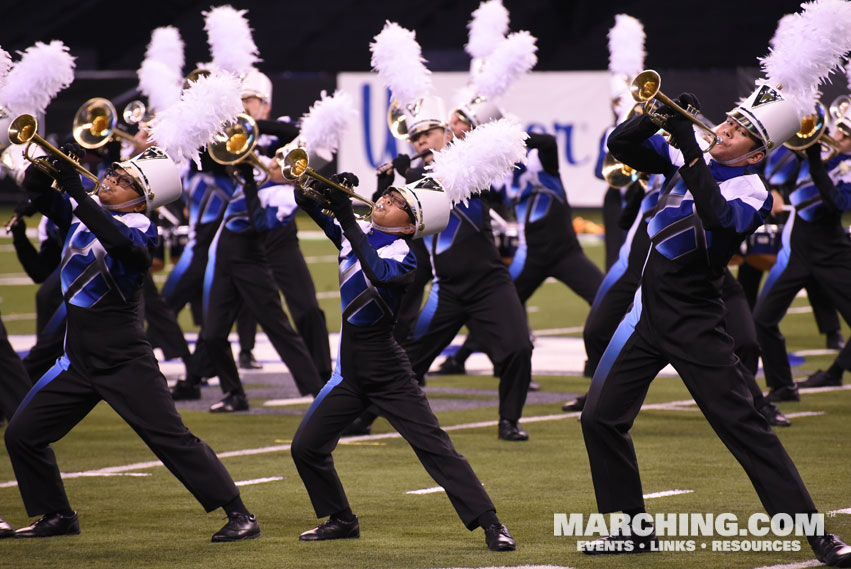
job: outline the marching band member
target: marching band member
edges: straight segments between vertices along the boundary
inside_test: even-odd
[[[297,191],[299,202],[340,250],[340,277],[343,318],[337,370],[310,407],[294,437],[291,453],[318,517],[330,516],[329,520],[299,536],[304,541],[360,537],[358,520],[351,510],[335,470],[331,454],[344,428],[371,404],[377,407],[413,448],[426,470],[445,490],[466,528],[483,527],[488,548],[497,551],[515,550],[515,541],[496,515],[494,506],[466,459],[457,452],[447,434],[440,428],[404,351],[394,339],[393,329],[403,289],[413,278],[416,261],[407,240],[430,235],[443,229],[449,221],[450,200],[462,200],[522,159],[525,153],[522,129],[503,121],[486,130],[478,141],[457,144],[445,151],[445,167],[436,159],[433,173],[415,183],[388,188],[373,212],[371,225],[356,222],[350,199],[341,191],[332,189],[325,194],[337,221],[323,214],[319,206]],[[354,174],[340,174],[336,181],[357,186]],[[470,163],[473,149],[478,151],[479,163]],[[488,159],[481,158],[486,150]]]
[[[181,185],[177,167],[163,151],[153,146],[132,159],[115,164],[100,186],[97,199],[86,195],[76,169],[68,163],[56,161],[59,187],[77,202],[74,208],[49,187],[54,180],[32,165],[28,170],[23,185],[36,207],[68,232],[62,263],[62,288],[68,312],[65,355],[32,387],[5,431],[5,442],[29,516],[43,516],[32,525],[17,530],[15,537],[47,537],[80,533],[77,513],[71,510],[50,444],[60,439],[100,401],[104,400],[125,420],[208,511],[223,507],[229,522],[213,536],[212,541],[235,541],[259,536],[259,525],[243,504],[232,479],[213,451],[186,428],[175,408],[139,319],[140,286],[157,239],[156,228],[144,213],[180,197]]]
[[[817,511],[791,459],[761,414],[755,410],[744,376],[749,373],[733,352],[733,342],[724,329],[724,306],[720,291],[721,278],[732,252],[745,236],[761,225],[772,204],[767,186],[750,168],[764,158],[765,150],[790,138],[800,127],[800,116],[814,105],[811,88],[836,64],[833,59],[815,71],[790,68],[782,62],[795,59],[778,45],[764,61],[771,82],[762,82],[748,99],[728,113],[728,120],[717,128],[718,142],[705,158],[696,141],[693,122],[663,106],[659,114],[678,149],[671,146],[655,133],[659,127],[645,114],[622,123],[609,138],[609,148],[617,159],[643,172],[665,173],[667,180],[647,225],[651,246],[632,310],[619,326],[596,371],[581,420],[600,512],[622,511],[632,517],[645,512],[637,461],[629,432],[653,378],[669,362],[674,365],[712,427],[743,466],[768,513],[811,514]],[[801,42],[836,42],[836,59],[851,47],[837,33],[821,38],[807,32],[814,17],[840,18],[843,35],[851,12],[832,7],[822,11],[810,4],[796,27],[790,29],[788,48],[794,47],[796,58],[808,47]],[[840,567],[851,562],[851,548],[833,534],[807,537],[819,560]],[[636,552],[647,552],[658,541],[651,525],[645,535],[613,534],[584,546],[585,554],[612,552],[605,543],[628,545]],[[676,103],[698,107],[695,96],[683,93]],[[770,85],[781,83],[788,91],[782,92]]]

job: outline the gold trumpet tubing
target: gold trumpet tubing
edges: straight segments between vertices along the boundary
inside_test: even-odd
[[[99,178],[88,170],[82,167],[79,163],[35,133],[27,144],[24,153],[25,158],[40,168],[52,177],[57,178],[60,172],[48,162],[46,156],[31,157],[29,154],[29,149],[32,143],[42,147],[46,152],[72,165],[78,173],[86,177],[95,184],[94,192],[96,192],[100,184]]]
[[[699,127],[708,135],[709,145],[703,152],[709,152],[720,140],[716,133],[687,110],[681,107],[668,97],[661,92],[657,92],[654,99],[671,108],[679,114],[686,118],[695,125]],[[647,102],[651,103],[653,99]]]
[[[376,204],[367,198],[359,195],[349,188],[341,184],[334,182],[318,173],[310,168],[306,168],[304,175],[315,179],[333,188],[340,190],[352,198],[359,200],[368,205],[372,209],[376,208]]]

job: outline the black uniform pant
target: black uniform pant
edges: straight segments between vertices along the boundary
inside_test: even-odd
[[[264,239],[269,265],[276,283],[282,293],[296,329],[306,345],[322,380],[326,381],[331,375],[332,371],[330,349],[325,315],[319,306],[313,281],[306,262],[299,246],[296,227],[293,222],[283,227],[269,231]],[[257,321],[251,314],[244,311],[238,318],[237,325],[242,351],[253,350]]]
[[[401,301],[396,324],[394,330],[394,337],[402,346],[406,345],[411,341],[422,305],[425,287],[433,276],[429,253],[423,239],[417,239],[409,242],[410,249],[414,252],[417,263],[414,280],[404,291]]]
[[[776,435],[754,405],[746,378],[749,373],[733,353],[733,341],[722,326],[714,325],[721,315],[709,322],[691,322],[700,333],[694,337],[700,340],[688,358],[679,356],[682,346],[683,338],[665,338],[666,330],[652,327],[646,313],[639,304],[621,323],[603,357],[592,382],[581,418],[599,510],[603,513],[644,508],[644,503],[637,459],[629,432],[644,400],[651,382],[668,362],[673,365],[715,432],[743,467],[769,514],[813,512],[815,507],[794,465]]]
[[[433,287],[417,324],[413,342],[406,348],[417,378],[422,379],[437,356],[452,340],[465,323],[481,345],[487,346],[487,351],[499,372],[499,412],[501,418],[516,421],[521,417],[531,379],[531,362],[532,344],[529,338],[525,310],[510,279],[507,274],[483,278],[477,286],[469,286],[464,294],[459,294],[450,287],[437,282]]]
[[[20,403],[30,388],[32,384],[19,356],[10,343],[5,325],[0,319],[0,412],[1,418],[11,418]]]
[[[144,315],[148,324],[147,335],[152,346],[161,348],[166,359],[181,358],[186,358],[190,356],[189,348],[182,331],[177,321],[176,314],[163,299],[149,271],[143,283]]]
[[[619,223],[623,206],[623,196],[620,188],[609,187],[604,195],[603,208],[604,241],[605,249],[605,260],[606,270],[610,269],[617,260],[620,248],[624,242],[625,238],[625,232],[621,228]]]
[[[84,375],[67,364],[67,359],[63,358],[37,382],[15,414],[5,432],[6,445],[28,515],[35,516],[70,508],[53,451],[49,445],[60,439],[88,414],[100,400],[104,400],[125,420],[163,463],[184,485],[208,512],[224,505],[236,497],[239,493],[231,477],[212,449],[188,430],[176,410],[164,378],[151,354],[128,361],[106,371]]]
[[[260,324],[283,361],[290,370],[301,395],[317,394],[321,388],[322,383],[305,344],[301,337],[292,327],[282,307],[280,296],[270,271],[265,262],[265,255],[262,243],[257,235],[238,234],[223,229],[217,243],[215,253],[210,258],[210,263],[214,263],[209,288],[204,321],[201,334],[218,375],[223,393],[243,390],[228,339],[228,335],[240,309],[244,306]]]
[[[349,504],[333,463],[332,452],[336,447],[343,429],[372,404],[390,423],[411,446],[428,473],[444,489],[465,526],[471,530],[478,526],[477,517],[495,507],[465,457],[458,453],[448,435],[441,428],[431,409],[424,393],[413,377],[388,381],[362,382],[347,380],[335,375],[323,388],[298,428],[291,447],[292,457],[309,495],[317,517],[321,518],[345,510]]]
[[[851,295],[848,290],[848,285],[851,281],[851,247],[843,247],[837,250],[837,254],[821,261],[805,259],[793,250],[786,263],[781,259],[772,271],[754,310],[754,314],[759,342],[761,346],[766,383],[772,388],[794,385],[784,337],[779,328],[779,324],[800,289],[810,283],[817,283],[827,299],[839,312],[847,323],[851,324]],[[844,370],[851,370],[851,341],[837,356],[837,362]]]

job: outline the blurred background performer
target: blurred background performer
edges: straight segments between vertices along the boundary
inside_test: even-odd
[[[604,175],[604,160],[608,153],[606,146],[608,137],[619,119],[626,116],[634,104],[629,87],[635,76],[644,69],[645,51],[645,33],[642,23],[637,19],[626,14],[616,14],[614,26],[608,32],[610,84],[614,125],[606,130],[601,140],[595,176],[610,183]],[[619,252],[625,238],[625,233],[619,222],[621,211],[631,195],[644,195],[640,183],[636,180],[624,186],[616,187],[610,184],[604,196],[603,213],[605,256],[605,265],[607,272],[617,260]]]
[[[777,46],[763,62],[768,76],[745,102],[729,112],[727,121],[716,129],[720,140],[705,156],[696,141],[693,121],[663,105],[657,117],[678,147],[673,148],[655,133],[658,127],[647,114],[626,121],[611,134],[608,147],[618,159],[643,172],[665,172],[668,178],[647,228],[652,243],[634,306],[617,330],[598,367],[581,418],[599,509],[602,513],[621,511],[632,517],[645,512],[637,461],[629,432],[652,380],[666,363],[672,362],[714,430],[743,466],[768,514],[811,514],[817,511],[792,461],[764,418],[755,410],[744,377],[750,373],[733,353],[733,343],[725,330],[720,287],[723,271],[736,245],[764,221],[772,202],[767,185],[748,168],[764,158],[765,149],[788,140],[800,127],[800,118],[814,106],[814,87],[851,47],[846,31],[851,23],[851,5],[825,5],[811,5],[789,36],[788,50]],[[650,551],[658,541],[653,530],[644,535],[613,534],[585,545],[585,554],[612,552],[608,545],[623,545],[621,551]],[[807,537],[819,560],[836,567],[851,563],[851,549],[833,534]],[[819,64],[805,70],[787,65],[788,61],[815,61]],[[683,93],[676,102],[682,108],[697,101],[693,95]],[[784,92],[772,85],[783,84]]]
[[[528,154],[526,162],[518,165],[502,182],[493,188],[513,211],[518,223],[519,244],[508,269],[522,304],[551,276],[561,281],[590,305],[602,279],[602,273],[584,253],[572,226],[572,212],[559,172],[557,140],[550,134],[529,132],[527,142]],[[531,70],[536,61],[536,39],[526,31],[511,34],[499,42],[472,79],[473,95],[453,110],[449,121],[457,138],[464,137],[472,129],[504,115],[496,102],[511,85]],[[475,350],[488,352],[488,345],[479,342],[472,333],[459,350],[442,363],[440,373],[464,373],[464,361]]]
[[[441,155],[447,160],[443,167],[437,157],[432,175],[408,185],[391,187],[380,199],[372,215],[372,226],[356,222],[349,199],[341,190],[331,189],[327,195],[336,222],[299,193],[299,202],[340,250],[340,276],[343,319],[337,369],[306,414],[293,440],[292,455],[318,517],[331,517],[299,538],[308,541],[360,537],[359,524],[346,499],[331,456],[343,429],[372,403],[413,448],[426,470],[446,492],[463,523],[470,530],[483,527],[488,548],[497,551],[515,550],[515,541],[497,517],[494,506],[466,459],[457,452],[446,433],[441,429],[403,351],[392,336],[402,288],[412,279],[416,260],[405,241],[441,230],[448,223],[451,201],[462,201],[501,176],[525,155],[522,128],[503,120],[484,129],[483,137],[454,145]],[[346,172],[337,181],[357,185],[357,178]]]
[[[39,210],[69,232],[62,261],[63,293],[68,310],[68,331],[64,356],[39,380],[21,404],[5,432],[6,445],[29,516],[43,516],[32,525],[18,530],[14,536],[26,538],[79,534],[80,528],[77,513],[71,510],[50,444],[60,439],[103,399],[134,429],[157,456],[209,512],[222,506],[229,522],[213,536],[212,541],[236,541],[260,536],[259,525],[243,504],[232,478],[212,450],[183,425],[141,326],[140,311],[142,274],[148,269],[157,237],[156,228],[144,213],[178,198],[182,190],[177,167],[163,151],[153,146],[134,158],[115,164],[101,184],[96,199],[85,194],[78,169],[69,161],[53,159],[57,184],[77,202],[73,208],[50,187],[53,179],[34,165],[27,169],[23,187]],[[82,153],[66,146],[66,155]]]

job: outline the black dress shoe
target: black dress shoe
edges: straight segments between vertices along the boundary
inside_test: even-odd
[[[249,405],[245,393],[230,393],[221,400],[210,407],[210,412],[217,413],[230,413],[240,411],[245,411],[249,409]]]
[[[200,388],[197,384],[193,384],[185,380],[178,380],[174,387],[171,388],[170,392],[173,400],[199,400],[201,397],[201,392]]]
[[[252,352],[240,352],[238,359],[238,365],[240,369],[262,369],[263,366],[257,362]]]
[[[587,396],[587,394],[578,396],[574,399],[566,401],[563,405],[562,408],[563,411],[571,412],[576,411],[582,411],[584,407]]]
[[[774,404],[769,401],[765,401],[765,404],[761,406],[758,410],[765,418],[770,425],[775,426],[786,427],[791,426],[791,422],[785,416]]]
[[[339,519],[331,518],[313,529],[300,534],[299,540],[304,541],[311,541],[341,539],[354,538],[359,538],[360,534],[358,520],[356,516],[351,522],[345,522]]]
[[[466,373],[464,362],[460,362],[453,356],[448,356],[434,373],[438,375],[465,375]]]
[[[231,542],[257,538],[260,536],[260,528],[255,516],[252,514],[235,513],[228,515],[228,522],[217,532],[211,538],[211,542]]]
[[[851,547],[834,534],[827,534],[822,536],[811,538],[810,544],[818,560],[827,565],[833,567],[851,567]]]
[[[371,435],[371,424],[364,421],[361,417],[357,417],[342,431],[341,436],[356,436]]]
[[[540,391],[541,387],[539,383],[534,380],[531,380],[528,389],[528,391],[535,392]]]
[[[589,555],[612,554],[629,554],[646,553],[659,550],[659,542],[654,530],[650,535],[644,536],[615,534],[600,538],[590,542],[586,542],[582,547],[582,552]]]
[[[498,427],[498,438],[507,441],[525,441],[529,438],[527,433],[520,428],[517,421],[513,421],[506,419],[500,419]]]
[[[771,402],[794,401],[800,401],[800,396],[797,385],[793,385],[791,386],[785,386],[771,389],[766,397]]]
[[[0,538],[11,537],[15,535],[15,531],[9,523],[4,520],[0,516]]]
[[[826,349],[842,350],[845,345],[845,341],[840,331],[836,330],[826,335]]]
[[[797,387],[819,387],[838,386],[842,385],[842,376],[837,377],[821,370],[817,370],[814,374],[810,375],[807,379],[797,383]]]
[[[59,513],[54,513],[45,515],[31,525],[23,528],[18,529],[15,533],[15,538],[34,538],[49,537],[65,535],[75,535],[80,533],[80,527],[77,513],[73,512],[71,516],[64,516]]]
[[[484,528],[486,542],[489,550],[494,551],[514,551],[516,548],[516,543],[504,524],[494,525]]]

